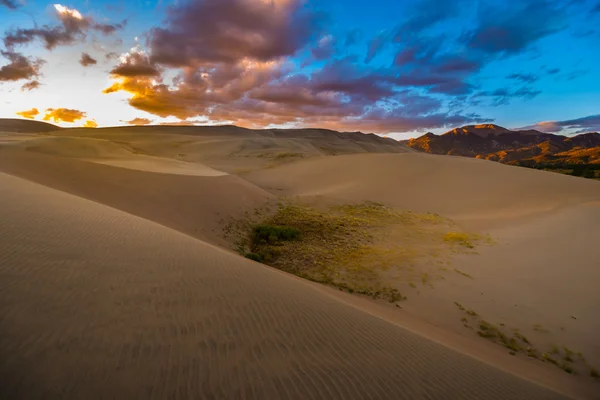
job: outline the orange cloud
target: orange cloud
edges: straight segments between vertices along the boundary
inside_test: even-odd
[[[138,118],[140,117],[127,121],[121,121],[131,125],[147,125],[152,123],[153,121],[149,119],[145,118]]]
[[[71,123],[83,119],[86,115],[86,113],[81,111],[72,109],[60,108],[55,109],[53,108],[48,108],[45,112],[43,119],[45,121],[49,121],[53,120],[55,122],[67,122]]]
[[[39,110],[36,108],[32,108],[31,110],[27,110],[18,112],[16,112],[16,114],[25,118],[32,119],[34,119],[35,116],[39,115]]]
[[[97,128],[98,126],[97,122],[94,120],[86,120],[86,121],[83,126],[83,127],[88,128]]]

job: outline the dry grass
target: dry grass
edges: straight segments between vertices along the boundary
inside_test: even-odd
[[[576,374],[581,371],[587,369],[592,377],[598,377],[597,371],[585,361],[584,355],[580,352],[575,352],[566,346],[562,346],[563,353],[558,345],[553,344],[547,352],[540,352],[529,339],[516,328],[511,329],[512,334],[503,329],[480,318],[478,314],[472,310],[465,308],[462,304],[455,302],[456,306],[471,318],[462,317],[461,322],[466,328],[474,330],[479,336],[506,347],[511,355],[522,354],[535,359],[552,364],[570,374]],[[533,327],[533,331],[540,331],[535,327],[541,327],[537,324]],[[503,328],[505,324],[500,324]]]
[[[354,293],[363,293],[375,298],[383,298],[393,301],[403,297],[399,293],[400,288],[407,284],[413,287],[416,279],[433,288],[433,280],[442,279],[440,265],[445,265],[444,258],[449,258],[455,250],[445,239],[449,230],[454,234],[458,234],[457,227],[452,221],[436,214],[402,211],[374,202],[368,202],[320,207],[296,200],[287,199],[271,207],[256,210],[254,214],[230,224],[226,230],[226,235],[235,245],[238,252],[255,260],[311,280],[332,285]],[[256,227],[273,230],[292,229],[298,232],[296,240],[256,240]],[[470,244],[476,243],[476,235],[466,234],[471,240]]]

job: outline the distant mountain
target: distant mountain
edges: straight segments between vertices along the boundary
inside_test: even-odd
[[[511,130],[492,124],[471,125],[453,129],[439,136],[432,133],[427,133],[419,138],[402,141],[406,145],[414,149],[428,153],[464,156],[496,161],[508,164],[536,167],[543,167],[562,164],[600,164],[600,133],[595,132],[582,134],[571,137],[545,133],[534,130]]]
[[[63,129],[53,124],[43,122],[30,120],[16,119],[4,119],[0,118],[0,132],[23,133],[31,133],[48,132],[55,131]]]

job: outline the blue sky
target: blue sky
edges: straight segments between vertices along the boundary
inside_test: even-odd
[[[0,117],[20,117],[51,121],[63,126],[180,123],[230,123],[251,127],[323,127],[341,130],[385,133],[400,138],[417,136],[427,131],[439,133],[460,125],[491,122],[510,128],[530,127],[565,134],[600,130],[600,0],[588,0],[507,2],[494,0],[467,1],[419,0],[412,1],[372,0],[228,0],[70,1],[58,5],[40,0],[0,0]]]

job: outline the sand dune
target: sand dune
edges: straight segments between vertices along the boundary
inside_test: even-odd
[[[485,319],[517,328],[548,348],[554,344],[572,347],[582,352],[593,365],[600,365],[600,344],[595,338],[600,327],[597,313],[600,303],[598,292],[600,249],[596,244],[600,231],[600,185],[594,181],[473,159],[419,154],[399,154],[395,155],[353,155],[310,160],[251,173],[245,176],[247,180],[272,192],[290,196],[322,196],[340,201],[380,201],[403,209],[439,213],[456,221],[464,227],[490,234],[497,244],[477,249],[479,256],[454,256],[453,264],[472,277],[448,276],[425,296],[409,295],[406,308],[436,324],[464,332],[453,302],[457,301],[477,310]],[[534,328],[535,324],[543,327],[543,334]]]
[[[0,138],[0,172],[0,202],[0,362],[0,382],[16,398],[58,397],[77,398],[163,398],[168,397],[247,398],[558,398],[556,394],[527,381],[532,380],[574,398],[593,398],[599,386],[584,376],[571,376],[542,362],[512,356],[463,328],[455,300],[477,310],[485,319],[520,329],[545,346],[553,342],[583,351],[590,362],[600,364],[600,349],[593,333],[598,332],[600,299],[596,293],[600,248],[594,243],[600,214],[600,185],[593,181],[466,158],[418,154],[391,140],[355,133],[339,133],[325,130],[257,131],[233,127],[129,127],[113,129],[68,129],[41,135],[8,133]],[[234,255],[221,234],[226,220],[239,218],[284,195],[326,202],[378,201],[400,209],[443,214],[467,229],[490,234],[497,244],[477,249],[479,255],[455,255],[452,262],[473,279],[455,274],[429,288],[410,291],[401,309],[375,303],[377,311],[325,289]],[[533,324],[543,325],[548,332],[532,332]]]
[[[36,133],[59,131],[63,129],[55,125],[39,121],[26,120],[20,119],[8,119],[2,118],[0,121],[0,132]]]
[[[253,210],[274,197],[270,194],[236,176],[227,175],[217,176],[194,176],[182,174],[152,173],[89,162],[81,160],[19,151],[0,151],[0,170],[79,196],[97,201],[101,203],[156,222],[213,243],[223,244],[220,235],[224,219],[242,215]]]
[[[324,196],[350,201],[378,201],[404,209],[438,213],[465,223],[484,228],[491,224],[504,224],[514,219],[570,205],[600,200],[600,185],[596,182],[534,170],[512,167],[482,160],[412,153],[407,154],[377,154],[349,155],[315,159],[249,173],[243,177],[258,186],[289,196]]]
[[[171,230],[110,208],[0,173],[0,219],[1,223],[0,300],[2,311],[0,345],[0,381],[7,398],[167,398],[171,397],[240,398],[374,398],[553,399],[561,396],[455,352],[339,302],[312,288],[308,283],[235,256]]]

